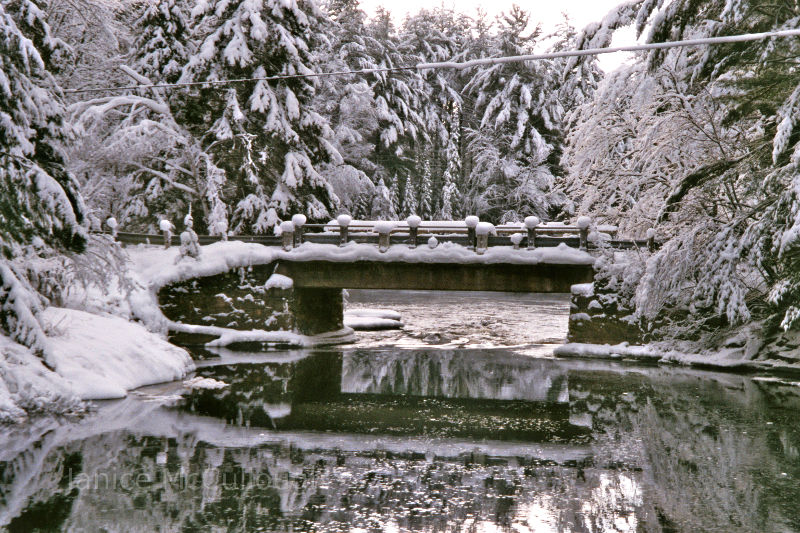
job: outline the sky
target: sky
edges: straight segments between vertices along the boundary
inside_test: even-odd
[[[576,28],[580,30],[589,23],[601,20],[609,10],[621,3],[622,0],[480,0],[360,0],[360,6],[370,16],[374,15],[376,8],[382,6],[392,13],[397,24],[401,23],[406,14],[418,12],[420,9],[440,6],[473,16],[479,6],[492,16],[508,10],[514,3],[531,13],[531,24],[540,23],[545,34],[553,30],[563,19],[562,13],[566,13]],[[600,66],[607,71],[612,70],[631,56],[622,53],[600,55]],[[635,44],[634,31],[622,30],[616,33],[612,46],[621,46]]]

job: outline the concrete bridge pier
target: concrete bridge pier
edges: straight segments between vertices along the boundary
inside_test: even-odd
[[[296,330],[302,334],[311,336],[343,329],[343,314],[344,310],[343,295],[343,288],[318,288],[294,287],[290,307],[294,320]]]

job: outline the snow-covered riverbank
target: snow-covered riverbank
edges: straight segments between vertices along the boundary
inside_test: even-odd
[[[689,351],[689,346],[683,346],[665,342],[659,342],[643,345],[633,345],[622,343],[614,345],[602,344],[568,343],[557,347],[554,351],[554,356],[566,358],[583,358],[634,361],[651,364],[670,364],[729,372],[744,372],[751,373],[764,372],[768,373],[800,375],[800,360],[788,358],[768,358],[760,359],[755,357],[757,351],[751,351],[747,345],[727,347],[715,350],[697,351]]]
[[[84,407],[80,400],[104,399],[124,397],[129,390],[143,386],[183,378],[195,368],[189,353],[169,343],[160,336],[147,330],[144,326],[110,315],[103,316],[78,310],[49,307],[42,312],[48,345],[42,359],[29,349],[0,335],[0,377],[0,421],[24,420],[29,413],[59,413],[80,412]]]

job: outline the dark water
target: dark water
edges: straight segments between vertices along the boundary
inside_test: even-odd
[[[377,307],[380,302],[408,316],[406,332],[365,333],[357,345],[342,350],[255,353],[198,351],[198,375],[226,383],[222,389],[189,389],[178,383],[140,389],[124,400],[100,403],[95,414],[78,421],[40,420],[25,427],[5,428],[0,440],[0,526],[12,531],[535,531],[666,531],[771,532],[800,531],[800,388],[797,384],[675,368],[646,367],[542,357],[563,334],[567,308],[563,299],[494,295],[492,301],[425,294],[381,295],[373,302],[363,295],[351,295],[352,306]],[[531,317],[514,328],[522,339],[495,339],[498,322],[526,315]]]

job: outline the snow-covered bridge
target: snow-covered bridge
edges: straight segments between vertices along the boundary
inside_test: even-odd
[[[411,248],[405,245],[392,246],[382,253],[377,245],[351,242],[344,246],[306,242],[292,249],[241,242],[221,242],[201,247],[199,259],[180,257],[177,249],[133,248],[131,254],[157,303],[169,319],[168,328],[174,331],[206,334],[205,343],[220,337],[233,338],[229,330],[248,331],[278,327],[311,336],[343,329],[343,288],[535,292],[569,292],[571,285],[592,281],[594,259],[588,252],[564,245],[529,250],[503,246],[490,247],[481,254],[457,244],[445,242],[433,248],[426,246]],[[283,323],[275,319],[275,310],[285,307],[280,301],[288,302],[292,317]],[[262,334],[249,340],[296,343],[297,339]]]
[[[407,225],[397,232],[397,224],[376,224],[360,232],[349,232],[346,224],[339,224],[338,231],[328,231],[328,225],[320,225],[321,232],[302,234],[290,223],[284,225],[282,234],[273,238],[278,242],[249,243],[230,241],[202,246],[200,258],[181,257],[176,249],[140,249],[134,254],[142,258],[141,266],[153,294],[158,294],[159,304],[169,319],[169,328],[176,331],[205,334],[210,342],[219,337],[233,338],[229,330],[259,330],[270,335],[252,336],[252,340],[280,341],[284,338],[262,330],[275,327],[274,308],[279,301],[288,302],[292,318],[277,326],[309,337],[343,329],[343,289],[440,290],[569,293],[572,285],[593,281],[593,264],[588,227],[561,227],[547,235],[535,235],[536,229],[519,225],[504,235],[493,228],[479,225],[441,228],[438,234],[431,228]],[[118,240],[127,241],[125,234],[117,234]],[[151,235],[151,243],[160,237]]]

